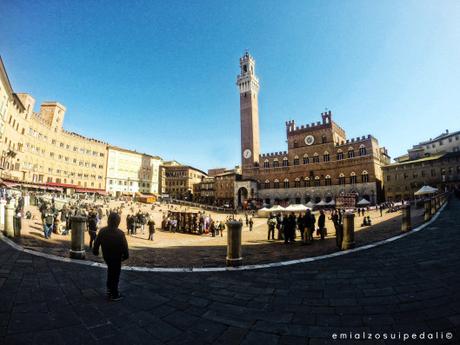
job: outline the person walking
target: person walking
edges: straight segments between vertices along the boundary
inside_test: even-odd
[[[149,235],[148,240],[154,241],[153,240],[153,239],[155,231],[155,223],[152,217],[151,216],[147,224],[148,225]]]
[[[90,237],[89,248],[92,248],[92,246],[97,235],[97,221],[96,214],[92,212],[88,218],[88,232]]]
[[[99,248],[102,247],[102,252],[103,258],[107,265],[107,280],[106,284],[107,288],[107,296],[113,301],[118,301],[123,297],[119,292],[118,287],[121,268],[121,262],[129,258],[128,244],[124,232],[118,228],[120,221],[120,216],[115,213],[111,213],[108,218],[108,223],[107,227],[102,228],[96,238],[94,243],[93,254],[97,256],[99,255]]]
[[[47,207],[44,212],[43,220],[44,234],[45,239],[47,239],[51,237],[51,235],[54,225],[54,215],[49,207]]]
[[[324,239],[327,234],[327,230],[325,227],[325,214],[323,210],[320,210],[320,215],[318,219],[318,229],[320,233],[321,239],[321,240],[325,240]]]
[[[275,232],[275,228],[277,224],[276,217],[274,217],[271,213],[267,222],[268,226],[268,240],[270,240],[270,236],[272,240],[274,240]]]
[[[249,219],[249,231],[252,231],[253,229],[253,222],[254,224],[252,217]]]

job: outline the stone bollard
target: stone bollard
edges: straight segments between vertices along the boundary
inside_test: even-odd
[[[14,236],[13,218],[15,214],[15,208],[14,204],[10,202],[5,205],[5,211],[4,228],[4,232],[7,237],[13,238]]]
[[[226,265],[229,267],[236,267],[242,265],[242,248],[241,244],[242,236],[242,223],[235,221],[228,221],[227,224],[227,250]]]
[[[4,232],[5,214],[5,205],[1,200],[0,203],[0,229],[3,233]]]
[[[410,205],[405,205],[402,209],[402,216],[401,231],[405,232],[411,230],[411,212]]]
[[[425,222],[430,220],[431,218],[431,203],[430,199],[425,199],[424,202],[424,220]]]
[[[84,235],[86,228],[86,217],[78,216],[71,216],[71,241],[70,258],[79,259],[85,259]]]
[[[354,248],[355,244],[354,239],[354,219],[355,215],[354,214],[350,212],[346,212],[343,216],[343,231],[342,250],[346,250]]]

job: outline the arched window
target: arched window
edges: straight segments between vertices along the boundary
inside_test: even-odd
[[[277,168],[278,166],[279,168],[279,162],[277,158],[276,157],[273,161],[273,167]]]
[[[263,164],[264,168],[269,168],[270,166],[269,160],[267,159],[264,160],[264,166]]]
[[[300,187],[300,178],[296,178],[294,184],[294,185],[296,188]]]
[[[269,189],[270,187],[270,181],[269,180],[265,180],[264,187],[265,189]]]
[[[299,158],[300,157],[296,156],[294,158],[293,164],[295,165],[299,165]]]
[[[286,179],[284,179],[283,184],[284,188],[289,188],[289,181],[286,177]]]
[[[345,177],[343,173],[340,173],[339,176],[339,185],[345,185]]]
[[[304,154],[303,159],[303,164],[309,164],[309,159],[308,154]]]
[[[348,152],[348,158],[354,158],[355,156],[355,155],[353,147],[349,147]]]
[[[315,176],[314,183],[315,186],[319,186],[321,185],[320,181],[320,177],[319,176]]]
[[[276,189],[280,188],[279,187],[279,181],[280,180],[276,179],[274,181],[274,186],[272,186]]]
[[[283,167],[287,167],[289,164],[288,158],[286,156],[285,158],[284,156],[283,161],[282,163]]]
[[[329,162],[330,160],[330,156],[328,151],[325,151],[323,155],[323,161],[325,162]]]
[[[366,147],[362,144],[361,146],[360,144],[359,151],[359,155],[362,156],[366,155],[367,154]]]
[[[298,148],[299,147],[298,142],[297,140],[294,140],[293,144],[293,148]]]
[[[304,180],[304,187],[311,187],[311,182],[309,177],[305,177]]]
[[[356,184],[357,182],[357,178],[355,172],[352,172],[350,175],[350,183],[352,184]]]
[[[337,160],[342,160],[344,159],[344,155],[342,150],[340,148],[337,152]]]
[[[367,171],[363,171],[361,175],[361,181],[364,183],[369,182],[369,175]]]
[[[315,154],[314,152],[313,163],[319,163],[319,156],[316,152]]]
[[[331,184],[331,177],[330,175],[326,175],[325,178],[325,184],[326,186],[330,186]]]

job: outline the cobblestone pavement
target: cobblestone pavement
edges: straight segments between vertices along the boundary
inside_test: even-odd
[[[332,333],[349,332],[413,332],[450,331],[454,334],[453,344],[460,344],[460,277],[458,273],[460,266],[460,226],[456,218],[460,213],[460,201],[452,200],[434,223],[420,232],[375,248],[339,257],[273,269],[211,273],[176,273],[122,272],[121,287],[126,297],[121,302],[108,302],[105,298],[105,270],[71,263],[58,262],[17,251],[0,242],[0,344],[263,344],[349,344],[349,341],[332,341]],[[356,344],[397,344],[403,341],[379,341],[350,342]],[[433,344],[447,343],[438,339],[428,343]]]
[[[217,267],[225,265],[227,235],[214,237],[207,235],[201,236],[157,230],[154,241],[147,241],[147,233],[127,237],[131,252],[130,259],[124,264],[132,266],[157,267]],[[315,241],[313,245],[301,246],[299,232],[297,232],[298,243],[286,246],[281,240],[267,241],[267,218],[254,218],[254,231],[249,231],[248,227],[244,225],[242,235],[244,260],[245,264],[256,264],[290,260],[316,256],[332,253],[336,251],[335,231],[331,221],[326,217],[326,227],[328,231],[328,235],[325,241]],[[23,219],[23,228],[20,238],[14,239],[17,243],[25,248],[59,256],[68,257],[70,235],[62,236],[53,234],[51,239],[44,239],[39,213],[36,207],[27,208],[36,216],[36,220],[29,220]],[[373,226],[369,227],[361,227],[363,218],[356,216],[355,221],[355,237],[356,245],[360,246],[392,237],[400,233],[401,216],[399,212],[385,213],[381,217],[379,211],[370,211],[365,214],[371,217]],[[412,223],[415,227],[423,222],[423,209],[412,209]],[[89,249],[89,237],[86,232],[85,241],[87,248],[87,259],[94,261],[103,261],[93,255]],[[154,216],[156,224],[161,224],[161,212],[149,212]],[[225,219],[226,215],[212,213],[212,218],[221,220]],[[126,230],[125,215],[119,228]],[[106,221],[105,216],[101,225],[104,226]],[[150,211],[144,205],[143,211]]]

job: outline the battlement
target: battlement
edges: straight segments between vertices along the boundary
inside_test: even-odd
[[[375,139],[372,135],[368,134],[370,135],[348,139],[339,143],[336,143],[335,147],[345,146],[350,144],[363,142]]]
[[[331,126],[332,122],[332,114],[331,110],[326,112],[321,112],[322,121],[313,122],[310,124],[303,125],[299,126],[296,126],[295,121],[293,120],[286,121],[286,129],[288,134],[294,134],[298,132],[302,132],[307,131],[320,129]]]
[[[267,158],[272,157],[270,158],[277,157],[282,157],[287,156],[288,152],[286,151],[279,151],[281,152],[265,153],[261,154],[260,157],[263,158]]]

